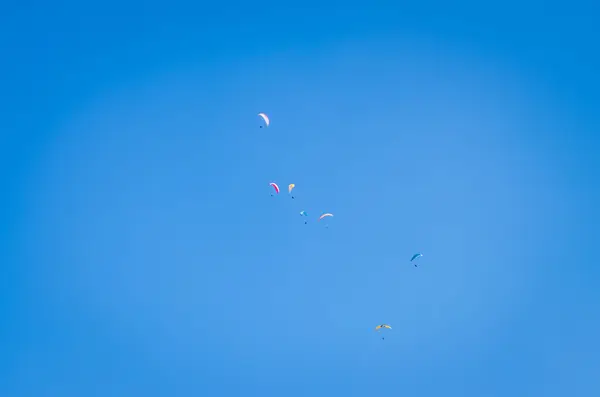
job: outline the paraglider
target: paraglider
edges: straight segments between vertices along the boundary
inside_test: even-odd
[[[423,256],[421,253],[417,253],[413,255],[410,261],[412,262],[416,259]],[[417,267],[417,263],[414,263],[414,266]]]
[[[390,329],[391,331],[392,327],[390,325],[386,324],[382,324],[375,327],[375,331],[380,332],[382,328],[383,329]],[[384,340],[384,337],[382,337],[382,340]]]
[[[318,220],[320,221],[326,217],[333,217],[333,214],[329,213],[325,213],[321,215]],[[324,226],[327,228],[328,228],[328,225]]]
[[[277,184],[273,182],[272,181],[269,185],[273,187],[277,195],[278,194],[279,194],[280,189],[279,188]],[[273,194],[270,195],[273,196]]]
[[[289,184],[288,189],[289,194],[291,195],[292,191],[295,187],[295,184],[291,183],[293,184]],[[292,199],[294,199],[294,196],[292,196]]]
[[[259,118],[260,116],[264,121],[267,128],[270,124],[270,120],[268,116],[264,113],[263,114],[262,112],[258,114]],[[263,128],[261,124],[260,128]]]
[[[305,212],[304,210],[300,212],[300,215],[304,217],[308,217],[307,212],[306,214],[306,210]],[[306,224],[307,224],[307,221],[303,222]]]

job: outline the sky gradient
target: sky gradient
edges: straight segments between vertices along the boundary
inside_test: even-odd
[[[250,4],[108,3],[101,7],[64,2],[7,8],[0,20],[0,44],[7,62],[2,62],[0,160],[0,261],[2,265],[0,395],[13,397],[229,395],[233,396],[415,395],[422,396],[591,396],[600,394],[599,238],[600,162],[600,91],[597,12],[590,3],[544,4],[503,3],[503,10],[463,3],[444,10],[442,2],[374,7],[357,3]],[[273,198],[268,183],[274,181],[282,187],[296,183],[294,201],[284,192]],[[393,326],[383,342],[373,328],[382,322]],[[259,111],[271,117],[271,127],[260,129]],[[326,225],[314,221],[323,211],[335,214]],[[424,254],[417,269],[408,261],[416,251]],[[298,213],[303,209],[310,215],[306,226]]]

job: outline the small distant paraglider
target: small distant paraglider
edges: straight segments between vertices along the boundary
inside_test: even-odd
[[[260,112],[262,113],[258,113],[258,116],[262,118],[264,122],[266,127],[268,127],[270,124],[270,120],[268,116],[264,113]],[[260,128],[263,128],[262,124],[261,126],[260,124]]]
[[[307,215],[306,210],[305,212],[304,210],[300,212],[300,215],[304,217],[308,217],[308,213]],[[307,221],[305,220],[304,224],[307,224]]]
[[[273,182],[272,182],[268,185],[272,186],[276,193],[277,194],[279,194],[280,190],[277,184]],[[273,194],[270,195],[273,196]]]
[[[386,324],[382,324],[375,327],[375,331],[379,332],[383,329],[390,329],[391,331],[392,327],[390,325]],[[382,341],[383,340],[386,338],[382,337]]]
[[[325,213],[321,215],[318,220],[320,221],[325,218],[328,217],[333,217],[333,214],[329,213]],[[328,228],[328,224],[327,223],[325,227]]]
[[[292,195],[292,191],[295,187],[295,184],[291,183],[293,184],[289,184],[288,189],[289,194],[290,194],[292,199],[296,198]]]
[[[410,261],[412,262],[418,258],[424,256],[420,253],[417,253],[413,255]],[[415,261],[414,266],[417,267],[417,263]]]

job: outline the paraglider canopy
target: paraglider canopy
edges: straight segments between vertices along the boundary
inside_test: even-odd
[[[412,262],[413,261],[418,258],[424,256],[420,253],[417,253],[413,255],[410,261]]]
[[[273,182],[272,181],[269,185],[273,187],[276,193],[278,194],[280,190],[277,184]]]
[[[385,324],[382,324],[375,327],[375,330],[379,332],[382,329],[391,329],[393,328],[389,325]],[[382,341],[383,340],[386,338],[382,337]]]
[[[264,120],[266,126],[268,127],[270,124],[270,120],[268,116],[264,113],[263,114],[262,112],[257,115],[260,117]],[[259,127],[262,128],[262,126]]]
[[[376,325],[375,330],[378,331],[383,328],[389,329],[393,329],[392,328],[390,325],[384,324],[382,324],[377,326]]]
[[[410,261],[412,262],[416,259],[423,256],[421,253],[417,253],[413,255]],[[414,266],[417,267],[417,263],[415,261]]]
[[[322,214],[319,218],[319,220],[320,220],[326,217],[333,217],[333,214],[329,213],[324,213],[326,214]]]

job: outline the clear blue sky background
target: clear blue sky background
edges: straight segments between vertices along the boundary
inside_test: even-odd
[[[590,2],[466,3],[425,2],[376,4],[312,2],[190,3],[144,1],[60,2],[4,5],[0,21],[0,179],[0,341],[0,395],[8,397],[129,396],[364,396],[382,392],[390,396],[600,396],[599,300],[600,101],[598,8]],[[297,184],[295,201],[284,194],[271,198],[268,183]],[[384,342],[372,329],[382,321],[393,325]],[[272,117],[271,128],[261,130],[256,114],[263,110]],[[335,213],[327,228],[313,221],[323,210]],[[417,251],[425,253],[416,270],[408,260]],[[304,226],[299,210],[312,215]]]

